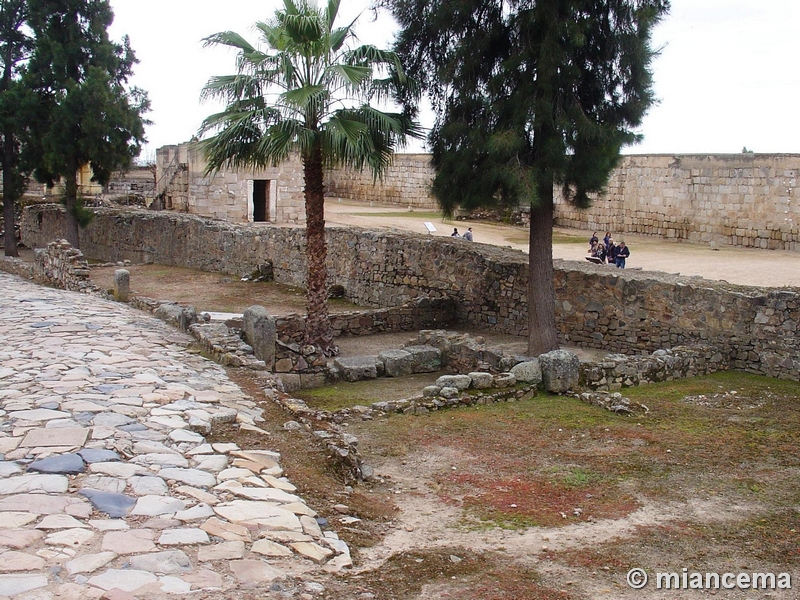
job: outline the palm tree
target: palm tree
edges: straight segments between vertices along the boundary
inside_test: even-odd
[[[395,148],[404,143],[408,136],[419,137],[420,132],[410,113],[387,113],[370,106],[370,100],[385,101],[401,90],[413,89],[412,83],[406,79],[396,54],[368,45],[354,46],[354,21],[345,27],[334,28],[340,0],[330,0],[324,10],[313,5],[307,0],[284,0],[284,7],[276,11],[272,20],[255,24],[261,36],[261,47],[254,47],[238,34],[227,30],[204,39],[205,45],[222,45],[237,49],[237,74],[211,78],[203,90],[203,98],[222,99],[226,105],[223,111],[205,118],[200,130],[201,136],[213,131],[214,136],[202,141],[210,173],[224,168],[275,166],[297,152],[302,160],[305,187],[307,279],[306,284],[306,342],[319,348],[327,357],[337,353],[328,316],[328,300],[324,211],[324,170],[338,165],[361,169],[369,166],[377,180],[389,166]]]

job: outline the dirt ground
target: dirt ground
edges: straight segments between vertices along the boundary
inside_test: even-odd
[[[658,590],[654,582],[657,572],[789,572],[793,589],[800,585],[800,385],[734,372],[625,390],[626,396],[651,408],[648,414],[625,418],[565,397],[542,395],[512,403],[351,422],[345,427],[360,440],[359,449],[377,474],[373,481],[348,488],[306,435],[281,428],[289,417],[275,405],[263,402],[269,448],[280,451],[287,473],[305,498],[351,547],[355,562],[352,572],[326,580],[324,597],[333,600],[562,600],[694,598],[716,597],[737,600],[761,598],[800,599],[794,590]],[[701,246],[627,237],[632,249],[631,266],[775,287],[800,286],[799,254],[727,248],[717,252]],[[198,309],[237,313],[250,304],[262,304],[275,314],[304,311],[302,291],[283,286],[240,282],[229,276],[162,267],[129,266],[133,291],[149,296],[194,304]],[[334,201],[328,203],[328,225],[345,224],[419,231],[423,221],[434,221],[440,235],[470,226],[470,222],[442,223],[438,215]],[[414,393],[428,380],[417,378],[328,390],[334,400],[351,404]],[[412,333],[339,339],[343,355],[368,354],[401,345]],[[473,221],[476,240],[525,249],[525,229]],[[589,232],[557,231],[553,256],[582,261]],[[229,375],[256,399],[264,398],[256,375],[230,368]],[[646,570],[652,583],[637,591],[626,585],[626,573],[635,566]],[[263,437],[246,439],[233,427],[215,433],[215,441],[231,439],[247,445],[264,444]],[[487,335],[487,341],[513,352],[524,352],[524,339]],[[94,267],[91,277],[103,287],[110,286],[114,267]],[[353,519],[345,520],[334,506],[343,504]],[[333,304],[332,311],[352,308]]]

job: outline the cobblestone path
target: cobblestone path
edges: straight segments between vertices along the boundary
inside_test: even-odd
[[[240,589],[280,590],[284,576],[302,576],[310,580],[322,570],[335,571],[350,564],[349,548],[331,532],[322,533],[313,513],[282,474],[278,453],[240,448],[233,444],[208,444],[204,437],[215,421],[235,421],[257,427],[261,411],[216,364],[185,350],[191,339],[152,317],[123,305],[87,295],[46,288],[0,272],[0,590],[0,596],[24,600],[162,598],[207,589],[209,597],[233,598]]]

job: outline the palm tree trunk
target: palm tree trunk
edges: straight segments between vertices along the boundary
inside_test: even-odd
[[[304,191],[306,215],[306,244],[307,266],[306,297],[307,318],[305,332],[305,342],[319,348],[327,356],[332,356],[338,353],[338,348],[334,342],[332,330],[328,314],[328,297],[324,208],[324,186],[321,148],[317,144],[308,155],[303,156],[303,165],[305,186]]]
[[[528,351],[529,356],[536,356],[559,348],[555,317],[555,304],[554,271],[552,255],[552,237],[554,208],[552,180],[547,180],[539,185],[539,204],[531,207],[529,258],[528,315],[528,336],[529,340]]]

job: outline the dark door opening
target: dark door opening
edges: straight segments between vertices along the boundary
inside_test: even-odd
[[[253,222],[264,222],[269,221],[269,204],[270,180],[253,180]]]

